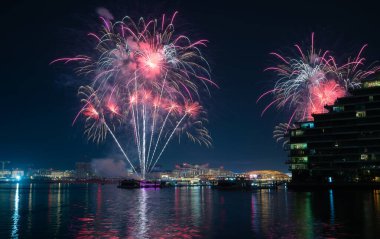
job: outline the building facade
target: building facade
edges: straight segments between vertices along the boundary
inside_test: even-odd
[[[200,165],[193,165],[186,163],[181,164],[183,165],[176,165],[176,168],[172,171],[172,176],[176,178],[199,178],[203,180],[209,180],[216,179],[219,177],[230,177],[234,175],[234,173],[228,170],[226,170],[222,167],[218,168],[209,168],[208,164]]]
[[[313,114],[314,121],[302,122],[297,123],[297,128],[289,130],[289,161],[287,162],[292,173],[292,178],[293,182],[324,182],[328,183],[339,182],[347,182],[351,183],[360,182],[380,182],[380,80],[364,82],[362,88],[350,91],[350,96],[337,99],[333,105],[325,106],[327,112],[320,114]]]
[[[92,168],[91,163],[87,162],[76,162],[75,167],[75,174],[76,178],[81,179],[86,179],[91,178],[94,176],[94,172]]]
[[[250,171],[246,173],[245,173],[247,178],[251,179],[260,180],[282,181],[290,181],[290,177],[284,173],[278,171],[272,170],[256,170],[254,171]]]

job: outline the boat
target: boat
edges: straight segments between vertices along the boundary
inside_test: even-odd
[[[225,178],[218,180],[215,186],[212,187],[216,189],[229,190],[246,190],[251,189],[251,185],[250,181],[240,177],[228,177],[230,178]]]
[[[118,186],[117,186],[118,188],[131,189],[140,188],[140,182],[137,180],[131,179],[128,179],[120,181]]]
[[[279,184],[278,182],[272,180],[270,181],[253,180],[247,179],[243,177],[228,177],[230,178],[225,178],[218,180],[216,184],[216,185],[212,187],[216,189],[227,190],[247,190],[266,189],[276,189]]]
[[[162,186],[161,182],[159,181],[140,180],[132,179],[126,179],[121,181],[120,181],[118,186],[116,187],[120,188],[127,189],[148,188],[161,188]]]

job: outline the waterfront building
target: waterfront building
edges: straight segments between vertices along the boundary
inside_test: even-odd
[[[193,165],[186,163],[181,164],[183,165],[176,165],[176,166],[172,173],[172,176],[176,178],[199,178],[203,180],[211,180],[215,179],[219,177],[230,177],[234,175],[234,173],[228,170],[226,170],[222,167],[218,168],[209,168],[209,164],[197,165]]]
[[[313,114],[314,121],[302,122],[297,123],[297,127],[289,131],[289,159],[288,163],[292,174],[292,178],[294,182],[323,182],[327,183],[338,182],[380,182],[380,80],[364,82],[362,88],[350,91],[350,96],[337,99],[334,104],[325,106],[326,112],[319,114]]]
[[[75,166],[76,174],[76,178],[82,179],[86,179],[90,178],[94,176],[94,172],[92,168],[91,163],[87,162],[76,162]]]
[[[30,179],[38,179],[45,180],[50,178],[52,173],[53,169],[29,169],[27,175]]]
[[[71,170],[52,170],[50,175],[49,177],[53,179],[68,179],[73,177],[74,176],[74,172]]]
[[[273,181],[289,181],[290,179],[290,177],[286,174],[278,171],[270,170],[256,170],[254,171],[250,171],[246,173],[245,173],[248,177],[246,178],[253,179],[254,179],[266,181],[266,180]]]
[[[11,178],[19,179],[23,177],[24,175],[24,171],[19,169],[13,169],[11,172]]]
[[[19,169],[14,169],[10,170],[0,170],[0,179],[6,179],[15,180],[13,179],[19,180],[24,177],[24,171]]]
[[[0,170],[0,178],[10,178],[12,173],[10,170]]]

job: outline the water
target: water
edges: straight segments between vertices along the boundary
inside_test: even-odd
[[[379,238],[380,232],[380,190],[356,191],[342,191],[294,192],[284,189],[248,192],[232,191],[219,191],[205,187],[183,188],[169,188],[157,190],[131,190],[119,189],[114,185],[78,184],[0,184],[0,238],[197,238],[348,238]]]

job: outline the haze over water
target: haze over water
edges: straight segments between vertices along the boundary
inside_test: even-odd
[[[116,185],[76,184],[0,184],[0,238],[112,238],[257,238],[338,238],[347,237],[376,238],[380,233],[380,190],[346,191],[294,192],[283,188],[276,190],[263,190],[247,192],[241,191],[218,191],[207,187],[175,188],[168,188],[156,190],[146,189],[127,190],[116,188]]]

